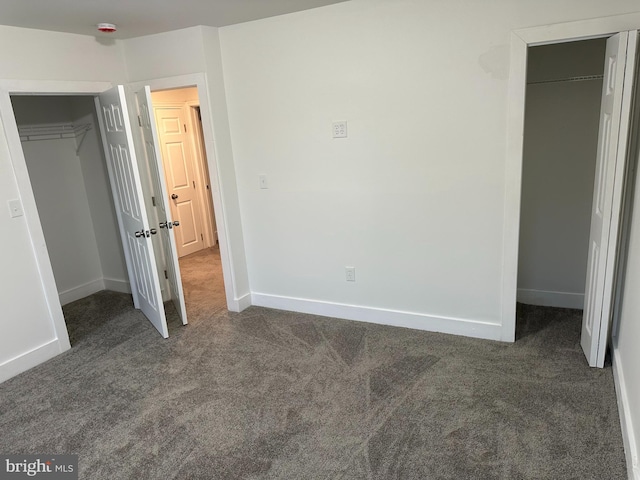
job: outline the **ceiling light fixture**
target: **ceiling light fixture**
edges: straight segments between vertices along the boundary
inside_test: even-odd
[[[97,27],[100,32],[107,33],[114,33],[116,30],[116,25],[109,23],[100,23],[96,25],[98,26]]]

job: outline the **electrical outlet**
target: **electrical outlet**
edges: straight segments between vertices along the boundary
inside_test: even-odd
[[[346,138],[347,136],[347,122],[345,121],[341,121],[337,122],[334,122],[332,125],[333,138]]]
[[[355,282],[355,267],[345,267],[346,279],[346,281],[353,282]]]

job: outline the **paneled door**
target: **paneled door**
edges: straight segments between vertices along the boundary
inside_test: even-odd
[[[159,232],[161,236],[171,298],[183,324],[187,324],[187,316],[182,283],[181,279],[175,235],[182,227],[179,221],[174,221],[167,196],[167,191],[161,159],[156,153],[160,150],[152,106],[152,100],[149,85],[145,87],[136,93],[139,121],[145,147],[146,158],[156,198],[156,204],[160,221]]]
[[[630,113],[630,100],[624,96],[632,90],[628,87],[633,78],[625,78],[625,70],[630,71],[628,62],[633,62],[635,58],[637,36],[636,32],[622,32],[607,39],[605,60],[594,190],[592,209],[584,309],[582,327],[581,344],[590,366],[603,367],[611,318],[618,232],[621,209],[622,173],[625,169],[628,132],[628,120]]]
[[[146,212],[139,171],[133,142],[133,138],[123,86],[118,86],[99,95],[96,100],[100,125],[107,159],[107,166],[124,247],[127,251],[128,268],[133,271],[135,280],[131,286],[137,300],[137,305],[164,338],[168,338],[168,331],[153,248],[150,236],[157,233],[157,228],[150,228]]]
[[[172,216],[180,223],[180,228],[175,231],[178,256],[181,257],[202,250],[205,245],[203,233],[202,211],[196,187],[196,181],[194,159],[190,138],[187,134],[187,123],[184,106],[163,106],[154,108],[163,163]]]

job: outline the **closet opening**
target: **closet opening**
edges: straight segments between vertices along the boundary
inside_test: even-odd
[[[165,194],[169,202],[171,217],[181,225],[174,229],[178,259],[187,312],[206,309],[212,311],[226,308],[226,297],[212,192],[201,118],[198,88],[194,86],[161,90],[151,92],[153,112],[157,132],[162,170],[158,173],[164,176]]]
[[[107,172],[106,163],[93,96],[53,96],[11,95],[11,101],[32,188],[61,304],[65,305],[104,290],[126,293],[131,293],[125,258]],[[72,344],[79,332],[69,331]]]
[[[592,215],[594,196],[604,70],[607,37],[588,40],[529,47],[528,52],[521,195],[517,293],[516,341],[525,337],[529,331],[544,329],[552,319],[567,319],[563,327],[575,330],[575,338],[579,342],[585,301]]]

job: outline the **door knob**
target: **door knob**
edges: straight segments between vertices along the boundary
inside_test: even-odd
[[[176,199],[178,198],[178,195],[174,193],[174,194],[171,195],[171,198],[175,200]]]
[[[136,231],[134,234],[136,238],[139,238],[144,236],[144,230],[140,231]]]
[[[159,225],[160,228],[168,228],[168,222],[166,221],[164,222],[160,222]]]
[[[151,228],[149,232],[153,235],[155,235],[157,232],[157,230],[153,228]]]
[[[173,226],[177,226],[176,227],[180,225],[179,221],[174,221],[173,224]]]

